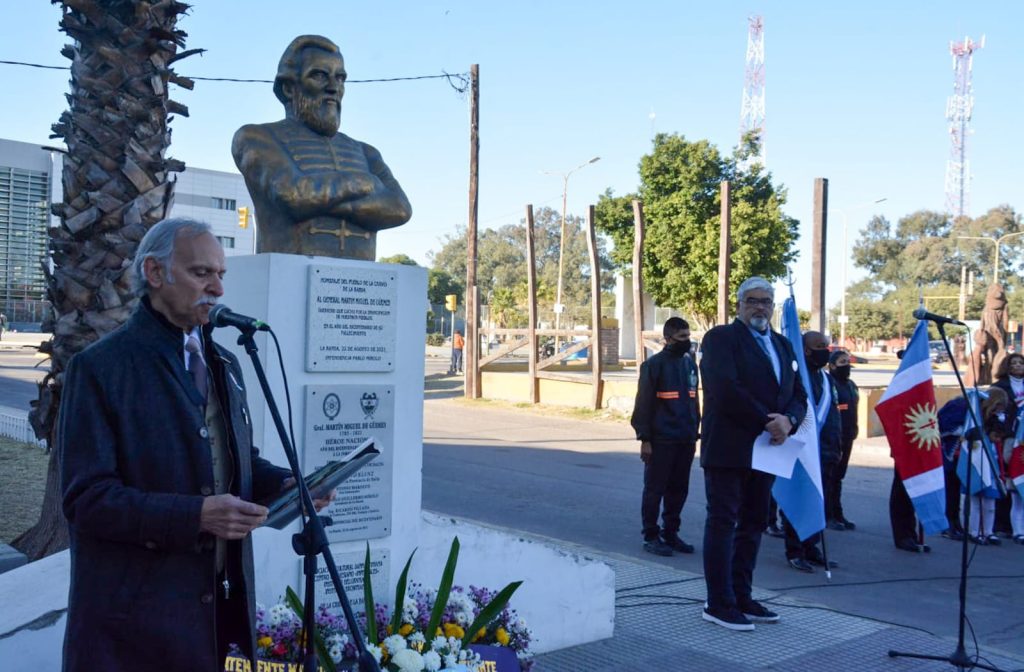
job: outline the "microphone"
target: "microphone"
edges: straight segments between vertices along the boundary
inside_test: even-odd
[[[213,306],[209,313],[209,319],[211,324],[215,327],[234,327],[242,331],[269,331],[269,325],[257,319],[236,313],[232,312],[225,304],[219,303]]]
[[[961,322],[950,317],[938,315],[927,311],[924,307],[919,307],[913,311],[913,317],[919,320],[925,320],[934,322],[938,325],[943,324],[950,324],[960,326],[968,326]]]

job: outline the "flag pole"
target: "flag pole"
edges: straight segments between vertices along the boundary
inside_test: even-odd
[[[826,525],[818,534],[821,542],[822,556],[825,572],[825,578],[827,583],[831,583],[832,576],[831,569],[831,564],[829,560],[825,535]],[[787,265],[787,279],[784,284],[789,288],[790,297],[793,301],[795,307],[795,294],[794,290],[795,282],[793,278],[791,268]],[[827,520],[825,509],[825,496],[822,499],[822,507],[823,517]],[[821,469],[820,456],[820,442],[819,445],[819,470]],[[812,390],[807,390],[809,398],[812,398]],[[825,485],[823,481],[823,490]],[[823,389],[823,393],[827,391]]]

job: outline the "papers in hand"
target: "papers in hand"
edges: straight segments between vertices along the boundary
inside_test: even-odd
[[[340,460],[329,462],[306,477],[305,481],[312,497],[315,500],[326,496],[334,489],[366,464],[381,453],[375,446],[375,440],[372,436]],[[300,516],[299,489],[294,485],[269,500],[262,503],[270,510],[263,526],[282,529]]]
[[[752,455],[752,469],[772,474],[787,479],[791,478],[796,461],[805,443],[791,436],[787,437],[783,444],[775,445],[770,444],[771,436],[768,432],[764,432],[754,440]]]

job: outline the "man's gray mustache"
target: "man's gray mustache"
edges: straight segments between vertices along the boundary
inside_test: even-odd
[[[209,296],[204,296],[195,302],[194,306],[208,305],[212,306],[218,303],[217,297]]]

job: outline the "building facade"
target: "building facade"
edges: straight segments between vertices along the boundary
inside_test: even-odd
[[[51,204],[62,202],[62,153],[36,144],[0,139],[0,310],[16,328],[30,328],[42,321],[45,307],[45,266],[50,263],[47,227],[60,225],[60,219],[51,215]],[[175,194],[170,216],[189,217],[209,223],[228,255],[253,254],[255,249],[255,230],[252,204],[241,174],[194,168],[176,174]]]

